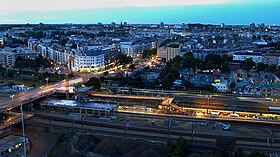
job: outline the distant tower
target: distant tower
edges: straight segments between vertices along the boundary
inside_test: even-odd
[[[258,30],[261,31],[265,31],[265,25],[266,24],[262,23],[258,25]]]
[[[255,23],[251,23],[249,26],[250,31],[254,31],[255,29]]]
[[[220,27],[223,28],[225,28],[225,24],[223,23],[221,23]]]
[[[181,25],[182,27],[183,29],[186,25],[183,21]]]
[[[113,21],[111,24],[112,27],[115,27],[116,25],[115,21],[114,23]]]
[[[123,27],[123,24],[121,20],[120,28],[121,27]]]
[[[160,27],[160,28],[164,28],[164,24],[161,20]]]

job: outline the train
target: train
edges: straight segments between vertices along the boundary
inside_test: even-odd
[[[269,112],[274,113],[279,113],[280,115],[280,107],[269,107]]]

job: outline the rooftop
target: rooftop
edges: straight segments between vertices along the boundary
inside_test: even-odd
[[[119,106],[116,104],[111,103],[93,102],[94,101],[86,102],[78,102],[74,100],[66,100],[50,99],[52,100],[48,100],[45,104],[44,102],[43,105],[50,106],[66,107],[71,108],[79,108],[86,109],[101,110],[105,111],[104,110],[108,111],[109,110],[113,110]]]

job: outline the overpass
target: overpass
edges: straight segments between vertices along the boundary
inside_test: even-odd
[[[21,104],[24,105],[32,102],[39,99],[50,95],[54,93],[55,92],[57,88],[63,87],[67,84],[66,83],[62,81],[40,88],[37,88],[30,91],[18,93],[12,98],[5,98],[0,100],[0,113],[3,113],[11,115],[11,117],[0,125],[0,131],[9,127],[17,124],[21,122],[21,117],[19,113],[11,112],[12,109],[21,105]],[[84,82],[88,79],[79,78],[78,76],[78,78],[74,78],[68,81],[70,86],[74,86]],[[30,114],[24,114],[24,118],[27,119],[31,118],[33,116]]]
[[[8,118],[4,121],[3,122],[0,126],[0,131],[6,129],[10,127],[18,124],[21,123],[22,120],[21,113],[11,112],[9,112],[10,117]],[[24,114],[24,120],[30,119],[33,115],[31,114]]]
[[[10,109],[15,107],[20,106],[21,103],[23,103],[23,105],[31,102],[37,99],[53,94],[57,88],[63,87],[67,84],[65,82],[61,81],[41,88],[37,88],[33,90],[25,92],[21,92],[21,93],[15,95],[13,99],[9,98],[7,98],[0,100],[0,109],[2,112],[6,110],[6,111]],[[69,81],[70,86],[73,86],[78,84],[84,82],[82,78],[75,78]]]

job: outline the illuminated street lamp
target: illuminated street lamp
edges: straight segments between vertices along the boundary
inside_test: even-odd
[[[275,99],[270,100],[273,102],[273,106],[275,106],[275,102],[279,102],[277,101],[279,100]]]
[[[22,102],[20,107],[21,111],[21,115],[22,125],[22,129],[23,143],[24,149],[23,147],[24,151],[24,157],[27,157],[26,146],[25,132],[24,127],[24,115],[23,110],[23,106]]]
[[[25,86],[23,85],[19,85],[23,88],[20,90],[24,91],[23,87]]]
[[[11,95],[10,96],[13,102],[15,95],[13,95],[15,94]]]
[[[64,79],[63,81],[64,85],[66,82],[66,79]],[[65,85],[65,86],[66,86],[67,85]]]
[[[206,95],[206,99],[207,97],[208,99],[207,112],[208,115],[208,107],[210,103],[210,98],[213,96],[209,95]]]
[[[45,78],[45,80],[47,84],[48,87],[48,82],[49,78]]]
[[[42,97],[42,92],[43,86],[40,87],[41,91],[41,95]]]

